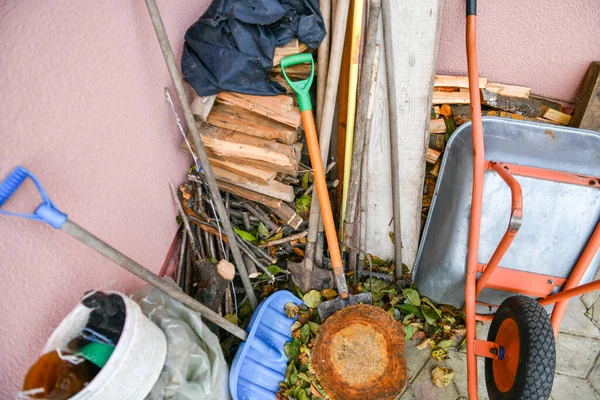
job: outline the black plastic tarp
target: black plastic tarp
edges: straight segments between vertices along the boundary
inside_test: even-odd
[[[223,91],[230,91],[248,94],[263,95],[273,95],[285,93],[285,89],[279,84],[270,80],[268,74],[272,66],[275,47],[284,45],[296,37],[309,48],[316,49],[326,34],[324,25],[317,0],[214,0],[203,16],[189,28],[185,35],[185,42],[181,65],[184,78],[195,90],[201,96],[213,95]]]

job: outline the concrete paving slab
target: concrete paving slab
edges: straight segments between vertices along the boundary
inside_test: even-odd
[[[596,364],[592,370],[588,377],[588,380],[596,391],[596,392],[600,393],[600,362],[597,361]]]
[[[445,361],[445,366],[454,370],[455,374],[453,381],[459,395],[468,398],[467,379],[466,353],[455,351],[449,351],[449,359]],[[479,357],[478,358],[478,394],[480,400],[488,400],[487,390],[485,383],[484,359]]]
[[[444,366],[449,367],[445,363],[437,361],[431,358],[430,358],[426,365],[419,373],[409,387],[408,392],[412,393],[417,400],[455,400],[458,396],[457,391],[452,383],[442,389],[434,385],[431,381],[431,371],[438,366]],[[456,373],[454,378],[456,380]]]
[[[579,298],[575,298],[570,301],[563,319],[559,332],[566,333],[593,338],[600,339],[600,331],[585,314],[587,309]]]
[[[554,400],[579,399],[591,400],[600,399],[600,397],[594,390],[589,382],[584,379],[579,379],[563,375],[557,375],[555,377],[551,397]]]
[[[594,365],[600,350],[600,342],[596,340],[588,338],[574,336],[567,334],[560,333],[556,345],[556,373],[585,379]]]
[[[431,357],[431,351],[429,348],[421,350],[417,348],[418,341],[409,341],[405,346],[405,350],[404,350],[408,368],[408,379],[410,383]]]

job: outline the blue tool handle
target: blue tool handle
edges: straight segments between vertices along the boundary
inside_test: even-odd
[[[67,219],[67,215],[57,209],[48,196],[38,179],[29,171],[21,166],[17,166],[0,184],[0,214],[26,218],[47,223],[54,228],[58,229],[63,226]],[[5,203],[17,190],[27,178],[30,178],[35,184],[42,199],[42,202],[32,214],[10,212],[2,209],[2,207]]]

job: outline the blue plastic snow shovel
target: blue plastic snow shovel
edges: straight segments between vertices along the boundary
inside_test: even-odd
[[[36,177],[25,168],[18,165],[0,185],[0,214],[25,218],[47,223],[55,229],[60,229],[158,289],[195,311],[245,342],[241,344],[234,359],[229,379],[230,389],[234,400],[275,399],[280,382],[284,380],[287,363],[283,348],[286,342],[291,341],[291,326],[296,320],[288,318],[284,311],[284,305],[289,302],[301,304],[301,300],[288,291],[279,291],[263,301],[255,311],[248,328],[247,332],[235,325],[175,287],[163,281],[150,271],[68,219],[67,215],[56,208]],[[31,214],[10,212],[1,208],[27,178],[31,179],[36,186],[43,202]]]

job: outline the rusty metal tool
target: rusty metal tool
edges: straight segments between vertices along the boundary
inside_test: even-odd
[[[350,295],[347,288],[337,234],[325,178],[325,174],[312,111],[312,105],[309,92],[314,78],[314,61],[311,53],[303,53],[285,57],[281,62],[281,66],[284,77],[292,89],[296,92],[300,109],[315,182],[315,186],[321,210],[325,232],[334,272],[334,281],[339,294],[338,298],[321,303],[318,307],[318,311],[321,318],[323,320],[346,306],[361,303],[372,304],[372,297],[370,293],[363,293],[356,295]],[[304,63],[311,63],[311,74],[307,79],[298,81],[291,81],[287,75],[285,69],[290,66]]]

